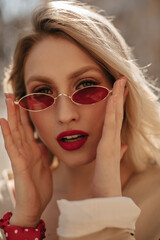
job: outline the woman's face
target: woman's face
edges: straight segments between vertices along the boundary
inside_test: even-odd
[[[40,112],[30,112],[30,116],[38,134],[41,139],[50,151],[55,154],[58,158],[70,167],[78,166],[89,163],[95,159],[97,146],[101,137],[105,113],[107,99],[92,105],[77,105],[72,102],[71,99],[63,95],[58,98],[53,106]],[[61,37],[48,36],[34,46],[27,58],[24,70],[24,76],[27,93],[40,92],[51,94],[56,97],[58,94],[62,93],[70,95],[75,91],[81,88],[92,85],[105,86],[110,89],[112,88],[109,78],[104,73],[97,63],[83,50],[74,42]]]

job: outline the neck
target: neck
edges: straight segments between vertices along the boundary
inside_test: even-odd
[[[56,194],[58,198],[65,198],[69,200],[81,200],[85,199],[90,198],[92,197],[90,192],[92,180],[94,175],[95,161],[92,161],[92,162],[86,165],[76,167],[72,168],[67,166],[62,162],[60,162],[58,168],[54,170],[53,176],[54,186],[54,190],[55,196]],[[121,177],[122,189],[123,189],[131,176],[133,172],[130,170],[125,165],[121,164]]]
[[[128,166],[123,162],[121,162],[120,171],[121,175],[121,179],[122,189],[123,190],[131,177],[134,173],[135,172],[133,168],[131,168]]]
[[[94,169],[95,161],[94,161],[90,163],[89,164],[72,168],[67,166],[62,162],[60,162],[58,167],[53,174],[54,186],[54,192],[58,194],[64,194],[67,196],[68,200],[77,200],[89,198],[91,197],[90,188],[94,173]]]

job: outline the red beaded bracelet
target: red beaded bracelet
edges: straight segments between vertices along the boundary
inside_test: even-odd
[[[9,212],[5,214],[1,220],[0,218],[0,228],[4,230],[4,233],[7,240],[41,240],[45,238],[45,230],[46,232],[45,224],[43,220],[41,220],[36,228],[28,227],[23,227],[11,225],[9,223],[10,217],[11,219],[12,214],[13,213]]]

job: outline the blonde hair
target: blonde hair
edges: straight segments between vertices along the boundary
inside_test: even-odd
[[[32,30],[19,40],[14,56],[12,64],[8,72],[7,80],[5,86],[10,86],[18,99],[25,94],[25,89],[23,75],[23,69],[28,53],[37,42],[42,40],[47,35],[55,35],[59,33],[63,33],[73,39],[80,45],[92,56],[94,60],[110,73],[114,79],[118,79],[122,75],[127,77],[127,86],[129,90],[129,93],[126,101],[123,125],[121,134],[122,138],[122,143],[128,144],[128,149],[122,160],[136,171],[144,170],[149,163],[158,163],[160,166],[160,107],[156,96],[151,89],[150,84],[146,81],[143,73],[134,60],[130,50],[125,41],[113,25],[111,19],[99,14],[97,10],[85,4],[73,1],[52,1],[40,7],[34,12],[32,20]]]

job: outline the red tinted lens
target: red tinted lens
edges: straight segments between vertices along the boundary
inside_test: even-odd
[[[28,110],[36,111],[41,110],[43,110],[47,108],[53,104],[54,103],[54,99],[51,96],[43,94],[34,94],[26,96],[24,98],[23,97],[19,103],[22,107]]]
[[[108,95],[109,91],[109,90],[103,87],[87,87],[78,91],[74,94],[73,93],[72,100],[75,102],[81,104],[92,104],[98,102],[102,100]]]

